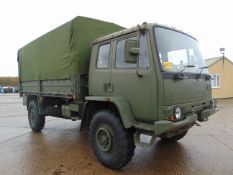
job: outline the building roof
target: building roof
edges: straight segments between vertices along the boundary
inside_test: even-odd
[[[223,57],[221,56],[219,57],[217,57],[206,59],[205,62],[208,67],[210,67],[221,60],[223,60]],[[229,62],[233,64],[233,62],[226,57],[224,57],[224,59],[229,61]]]

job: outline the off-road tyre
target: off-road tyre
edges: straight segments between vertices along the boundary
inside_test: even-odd
[[[134,129],[124,129],[119,117],[114,113],[110,111],[103,110],[98,112],[94,115],[90,125],[90,137],[92,148],[96,157],[103,165],[107,167],[115,170],[120,169],[124,166],[130,162],[134,154],[135,145],[134,140]]]
[[[36,101],[32,100],[33,101],[30,101],[28,108],[28,117],[29,125],[33,132],[39,132],[44,128],[45,122],[45,116],[39,115],[38,105],[37,105]]]
[[[188,131],[185,131],[177,135],[170,137],[169,137],[165,135],[164,135],[160,137],[163,142],[167,142],[172,143],[176,142],[181,139],[186,135]]]

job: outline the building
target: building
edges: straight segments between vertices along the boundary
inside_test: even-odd
[[[213,58],[205,60],[206,64],[207,65],[209,70],[209,74],[211,74],[212,78],[211,82],[212,84],[212,96],[215,98],[228,98],[233,97],[233,62],[227,58],[225,57],[215,57],[217,58]]]

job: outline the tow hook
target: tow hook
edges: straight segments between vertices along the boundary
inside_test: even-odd
[[[208,121],[208,117],[206,117],[199,115],[198,118],[199,123],[200,122],[204,122]]]

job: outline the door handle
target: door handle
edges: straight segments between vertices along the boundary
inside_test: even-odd
[[[107,92],[113,92],[113,84],[109,83],[104,83],[104,91]]]

